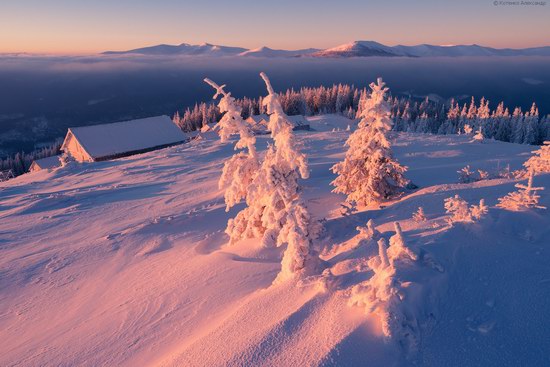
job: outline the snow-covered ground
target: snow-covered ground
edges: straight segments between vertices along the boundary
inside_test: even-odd
[[[472,169],[496,170],[498,166],[519,169],[534,147],[500,142],[471,143],[466,136],[395,135],[394,156],[409,169],[406,176],[420,187],[382,209],[363,211],[343,218],[338,212],[343,196],[331,193],[333,176],[328,168],[343,158],[349,120],[332,115],[309,118],[313,131],[296,132],[310,163],[311,177],[302,183],[309,210],[324,223],[325,231],[317,244],[333,276],[271,285],[280,268],[281,249],[263,249],[252,239],[228,247],[225,223],[241,209],[240,205],[226,214],[223,193],[216,187],[224,160],[233,154],[232,143],[222,144],[212,131],[188,144],[112,161],[84,164],[27,174],[0,185],[0,365],[5,366],[351,366],[401,366],[412,364],[434,366],[550,366],[550,216],[548,210],[511,212],[496,208],[497,199],[514,190],[515,180],[495,179],[459,185],[457,171],[469,163]],[[375,245],[362,243],[355,227],[364,225],[371,218],[385,239],[395,234],[393,221],[400,221],[406,243],[418,256],[418,261],[402,265],[396,274],[402,299],[395,309],[399,324],[390,338],[384,337],[380,315],[349,304],[353,286],[374,276],[366,260],[378,253]],[[483,198],[490,207],[488,215],[477,223],[448,225],[442,201],[457,194],[473,205]],[[549,208],[550,174],[535,176],[535,186],[545,186],[540,203]],[[420,205],[424,208],[428,221],[417,223],[410,218]],[[265,152],[268,136],[258,136],[257,148]]]

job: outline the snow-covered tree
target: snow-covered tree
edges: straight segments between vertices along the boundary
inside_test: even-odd
[[[545,141],[543,145],[537,150],[533,152],[533,156],[526,161],[524,165],[528,171],[533,171],[535,174],[540,173],[550,173],[550,141]]]
[[[485,204],[484,199],[480,199],[479,205],[473,205],[470,207],[468,207],[468,203],[457,194],[453,197],[451,197],[444,200],[444,206],[447,213],[452,215],[447,219],[450,224],[457,222],[474,222],[480,219],[488,213],[488,208]]]
[[[374,223],[372,219],[371,219],[367,222],[366,226],[357,226],[356,229],[359,233],[358,237],[360,242],[366,242],[377,241],[380,237],[380,232],[375,229]]]
[[[484,199],[480,199],[479,205],[472,205],[470,208],[470,214],[473,220],[478,220],[485,216],[488,212],[488,207],[485,203]]]
[[[416,212],[413,213],[412,218],[414,221],[418,223],[427,221],[427,218],[424,211],[423,207],[419,207]]]
[[[378,255],[371,258],[368,263],[374,274],[371,278],[353,287],[350,296],[349,305],[363,307],[366,314],[373,315],[379,320],[382,331],[385,337],[401,336],[413,345],[417,344],[410,325],[410,314],[400,306],[407,289],[411,288],[411,282],[402,282],[397,272],[401,264],[406,263],[408,273],[415,265],[416,255],[407,248],[399,226],[396,224],[396,234],[390,240],[389,248],[384,238],[378,239]]]
[[[397,260],[408,261],[417,261],[418,257],[411,249],[407,247],[399,222],[394,222],[394,227],[396,234],[391,237],[389,241],[388,256],[391,260],[392,264]]]
[[[489,172],[484,170],[478,169],[477,171],[479,176],[479,180],[487,180],[491,177],[490,176]]]
[[[282,260],[282,269],[277,280],[284,280],[292,277],[305,268],[307,263],[314,264],[311,242],[315,237],[319,228],[317,222],[312,220],[300,196],[299,178],[307,178],[309,174],[305,155],[299,151],[292,130],[292,125],[282,108],[278,95],[274,91],[267,76],[261,73],[268,90],[269,95],[262,100],[270,116],[268,126],[275,144],[268,148],[264,159],[250,186],[246,201],[248,206],[244,209],[233,219],[229,221],[226,232],[230,235],[232,242],[245,238],[261,237],[262,245],[267,247],[288,245]]]
[[[344,161],[334,165],[331,170],[339,176],[332,183],[335,187],[334,192],[347,194],[347,201],[353,201],[360,205],[367,205],[371,203],[379,203],[396,195],[408,182],[403,175],[407,168],[400,165],[392,156],[391,146],[388,138],[388,134],[392,126],[389,107],[384,98],[388,89],[384,88],[385,84],[380,77],[376,83],[369,84],[372,91],[369,97],[364,99],[358,127],[346,141],[346,145],[349,147]]]
[[[513,173],[512,172],[509,164],[508,164],[503,168],[499,168],[498,171],[498,177],[503,178],[509,179],[513,177]]]
[[[218,106],[223,115],[217,125],[219,129],[219,134],[222,142],[227,142],[231,135],[239,135],[239,139],[235,145],[235,149],[247,150],[239,152],[226,161],[219,182],[219,188],[225,188],[225,195],[226,211],[247,197],[249,187],[258,171],[259,165],[257,157],[255,145],[256,139],[249,126],[241,117],[241,108],[235,103],[235,99],[230,94],[224,90],[225,85],[220,86],[207,78],[203,80],[217,90],[213,99],[221,96]]]
[[[471,169],[469,165],[468,165],[456,172],[459,174],[459,182],[462,183],[469,183],[474,181],[474,173]]]
[[[546,209],[545,207],[538,205],[540,197],[537,192],[545,189],[542,187],[533,187],[534,170],[531,170],[529,176],[527,185],[519,184],[514,185],[520,190],[509,193],[503,197],[498,199],[499,201],[497,207],[513,211],[520,211],[532,208]]]
[[[472,142],[478,142],[480,143],[484,141],[484,136],[483,134],[481,125],[480,124],[476,133],[473,137]]]

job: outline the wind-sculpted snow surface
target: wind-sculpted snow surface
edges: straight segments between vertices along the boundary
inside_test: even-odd
[[[314,131],[297,132],[294,139],[308,157],[309,179],[302,181],[301,197],[313,217],[322,218],[324,232],[311,249],[319,253],[325,270],[273,284],[280,271],[285,247],[261,248],[261,236],[230,244],[224,228],[232,214],[225,212],[224,190],[217,187],[224,162],[234,154],[233,144],[221,143],[215,134],[208,134],[187,144],[112,161],[82,164],[74,162],[59,169],[23,175],[0,185],[0,366],[489,366],[548,366],[550,258],[550,220],[548,210],[532,208],[517,212],[495,207],[498,199],[515,190],[516,179],[502,178],[456,184],[456,172],[467,164],[487,172],[508,165],[515,171],[531,156],[532,147],[486,140],[481,144],[471,143],[468,136],[440,136],[399,133],[391,144],[395,158],[408,167],[407,176],[420,188],[377,209],[340,215],[341,195],[332,193],[330,167],[344,158],[343,143],[357,124],[340,116],[318,116],[308,119]],[[471,205],[483,199],[489,211],[477,221],[448,223],[443,201],[457,194]],[[550,174],[537,174],[533,179],[536,187],[550,187]],[[265,154],[269,136],[256,136],[258,156]],[[379,243],[385,245],[388,266],[380,267]],[[539,206],[549,207],[548,189],[540,192]],[[418,222],[410,216],[422,206],[424,217]]]

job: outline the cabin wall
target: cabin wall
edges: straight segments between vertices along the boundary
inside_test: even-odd
[[[33,162],[29,168],[29,172],[34,172],[38,171],[42,169],[39,165],[34,162]]]
[[[84,150],[82,147],[74,137],[72,134],[68,139],[64,146],[67,151],[68,148],[68,151],[76,161],[81,162],[92,162],[93,160]]]

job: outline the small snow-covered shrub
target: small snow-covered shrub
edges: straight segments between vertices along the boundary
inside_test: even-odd
[[[474,181],[474,173],[471,169],[469,165],[468,165],[456,172],[459,174],[459,182],[462,183],[469,183]]]
[[[416,212],[413,213],[412,218],[414,221],[418,223],[427,221],[427,218],[424,211],[423,207],[419,207]]]
[[[485,203],[484,199],[480,199],[479,205],[472,205],[470,208],[470,213],[473,220],[478,220],[485,216],[488,212],[488,207]]]
[[[397,271],[402,265],[411,269],[417,267],[416,255],[406,247],[399,225],[395,225],[397,233],[390,240],[390,246],[388,247],[384,238],[378,239],[378,255],[369,260],[369,265],[375,273],[371,278],[353,287],[350,294],[349,305],[363,307],[366,314],[374,315],[379,320],[384,336],[388,338],[396,338],[406,343],[409,348],[414,349],[417,341],[409,313],[402,307],[404,291],[411,286],[411,282],[401,282],[397,276]],[[401,262],[405,259],[409,261]]]
[[[380,238],[380,234],[376,229],[374,226],[374,222],[371,218],[367,223],[365,227],[361,226],[356,227],[356,229],[359,233],[358,238],[359,236],[360,244],[361,242],[365,242],[367,243],[372,241],[376,241]]]
[[[499,178],[503,178],[510,179],[514,177],[509,164],[507,164],[504,168],[500,169],[498,169],[498,173],[497,174]]]
[[[533,183],[534,171],[531,169],[527,185],[518,184],[514,185],[520,190],[512,192],[503,197],[498,199],[499,201],[497,207],[513,211],[520,211],[532,208],[546,209],[545,207],[538,205],[540,197],[536,192],[543,190],[543,187],[532,187]]]
[[[488,208],[485,204],[484,199],[481,199],[479,205],[473,205],[469,207],[467,202],[463,199],[457,194],[453,197],[451,197],[444,200],[444,206],[447,213],[452,215],[447,219],[450,224],[457,222],[473,222],[480,219],[488,213]]]
[[[490,179],[490,175],[488,171],[483,171],[485,170],[478,169],[477,171],[479,176],[478,180],[486,180]]]
[[[471,221],[471,218],[468,206],[468,203],[457,194],[453,197],[451,197],[444,200],[444,208],[446,209],[446,213],[451,214],[449,221],[451,223],[461,221]]]
[[[481,125],[480,125],[476,133],[473,137],[472,142],[477,142],[482,143],[484,140],[484,136],[482,130]]]
[[[376,83],[369,84],[372,91],[369,97],[361,100],[360,117],[361,119],[356,130],[350,135],[346,142],[348,148],[344,161],[337,163],[330,169],[339,176],[331,184],[336,187],[333,192],[347,194],[347,202],[355,202],[359,205],[367,205],[373,203],[380,203],[397,195],[408,183],[403,174],[407,168],[400,165],[393,157],[388,136],[392,126],[391,114],[388,102],[384,99],[388,90],[380,77]]]
[[[463,128],[464,132],[464,134],[468,135],[472,134],[473,130],[471,126],[469,124],[465,124]]]
[[[399,222],[394,222],[394,228],[397,233],[390,238],[389,243],[388,256],[393,265],[396,260],[413,261],[417,261],[418,257],[411,249],[407,247]]]

